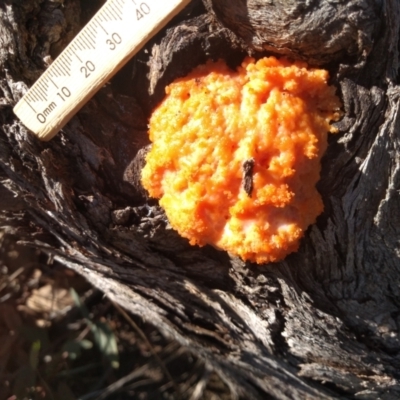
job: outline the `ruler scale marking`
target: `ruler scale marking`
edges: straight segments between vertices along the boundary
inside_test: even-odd
[[[47,94],[42,85],[38,85],[37,89],[40,95],[42,100],[45,101],[47,97]]]
[[[78,50],[82,51],[84,50],[82,46],[81,45],[80,40],[78,40],[74,43]]]
[[[60,58],[57,63],[57,67],[61,74],[61,76],[65,76],[67,75],[67,71],[66,71],[61,58]]]
[[[120,8],[122,14],[122,11],[125,5],[124,1],[118,0],[117,1],[117,3]]]
[[[33,95],[37,102],[41,101],[42,99],[36,87],[32,92]]]
[[[94,29],[94,24],[89,26],[88,27],[88,33],[89,31],[91,35],[94,41],[95,41],[97,34],[97,32],[95,28]]]
[[[88,30],[91,35],[94,45],[94,46],[96,45],[97,33],[96,29],[92,26],[90,26]]]
[[[28,104],[28,106],[32,109],[35,114],[36,112],[36,111],[30,103],[29,101],[25,100],[26,104]]]
[[[113,3],[113,8],[115,9],[117,14],[118,14],[119,19],[121,18],[122,10],[121,6],[118,1],[119,0],[115,0],[114,5]]]
[[[41,100],[36,96],[36,92],[37,91],[33,90],[32,89],[31,96],[34,102],[38,102]]]
[[[122,10],[123,6],[121,4],[120,5],[118,0],[117,0],[116,1],[114,4],[115,4],[115,7],[118,13],[119,19],[122,20],[121,14],[122,16]]]
[[[35,102],[34,92],[33,94],[33,92],[29,92],[27,97],[30,102]]]
[[[69,55],[69,53],[70,49],[68,48],[67,47],[59,58],[62,62],[65,67],[68,68],[68,61],[71,61]]]
[[[83,31],[82,38],[83,36],[88,44],[89,48],[90,49],[95,49],[95,42],[90,38],[89,33],[90,32],[85,31],[84,33]]]
[[[88,50],[90,46],[88,45],[82,36],[82,34],[79,38],[79,43],[82,48],[83,53],[84,52]]]
[[[64,57],[62,54],[61,56],[56,62],[58,61],[57,65],[61,71],[62,71],[64,75],[69,75],[64,59]]]
[[[36,89],[36,92],[40,100],[44,101],[46,100],[46,96],[44,92],[42,90],[39,84]]]
[[[70,75],[70,66],[68,62],[68,59],[66,57],[62,57],[61,60],[62,62],[62,66],[65,68],[67,75],[71,76]]]
[[[71,64],[72,60],[70,52],[70,49],[68,49],[65,54],[65,59],[70,62]]]
[[[65,69],[68,76],[70,72],[70,65],[68,61],[68,58],[65,56],[61,58],[62,62],[62,65]]]
[[[49,79],[53,85],[54,85],[56,89],[59,89],[58,85],[52,80],[50,76],[49,75]]]
[[[91,25],[90,24],[87,28],[87,34],[89,38],[93,41],[94,41],[95,37],[93,30],[93,26]]]
[[[77,58],[80,63],[82,63],[82,61],[80,57],[78,56],[76,47],[74,44],[72,47],[71,45],[71,50],[73,55]]]
[[[98,12],[64,50],[57,59],[52,62],[40,78],[23,97],[14,108],[14,112],[24,124],[28,128],[42,140],[50,140],[85,103],[133,56],[142,48],[146,41],[163,27],[192,0],[143,0],[139,1],[131,0],[108,0]]]
[[[27,100],[31,103],[35,101],[33,96],[32,92],[28,93],[26,96]]]
[[[96,20],[96,21],[98,25],[104,32],[107,36],[109,35],[108,31],[104,28],[103,24],[100,22],[100,18]]]
[[[82,63],[83,62],[76,52],[74,52],[74,54],[80,63]]]
[[[66,76],[70,76],[70,74],[66,64],[64,61],[65,60],[61,60],[64,62],[60,63],[60,67],[63,69],[64,73]]]
[[[82,44],[83,46],[84,44],[84,49],[89,50],[91,47],[90,43],[87,41],[86,37],[82,34],[81,38],[80,36],[80,40]]]
[[[36,102],[37,103],[41,101],[42,100],[38,97],[37,97],[36,93],[33,93],[33,98],[35,103]]]
[[[57,62],[53,62],[52,66],[55,72],[56,71],[58,75],[58,77],[60,77],[64,75]]]
[[[104,22],[107,22],[111,20],[113,18],[109,15],[108,10],[109,9],[105,8],[103,14],[105,19]]]
[[[45,93],[42,92],[40,85],[39,84],[36,88],[36,92],[40,100],[44,101],[46,98]]]
[[[87,50],[90,49],[90,46],[83,34],[79,37],[80,42],[84,48],[85,49]]]
[[[49,69],[47,70],[51,72],[50,73],[54,78],[58,78],[59,77],[59,73],[56,69],[56,64],[54,60],[51,65],[51,69]]]
[[[91,49],[95,49],[96,48],[95,44],[95,40],[94,40],[92,35],[89,31],[89,29],[86,34],[86,37],[91,47]]]
[[[77,44],[79,47],[81,51],[85,51],[85,47],[84,47],[81,39],[79,39],[79,42],[78,40]]]
[[[108,19],[106,20],[108,21],[112,21],[114,19],[112,15],[110,13],[108,9],[105,9],[104,11],[105,17],[106,15]]]
[[[120,17],[117,13],[115,9],[114,4],[113,6],[110,2],[109,11],[110,13],[113,17],[114,21],[116,21],[120,19]]]
[[[109,10],[110,14],[112,15],[114,20],[118,20],[119,18],[119,17],[115,12],[114,8],[112,6],[110,2],[109,5],[110,3]]]
[[[74,52],[75,53],[79,51],[79,49],[80,51],[79,46],[77,42],[73,42],[72,44],[72,48]]]
[[[57,72],[58,76],[56,77],[59,77],[63,75],[61,70],[60,69],[58,65],[58,63],[54,62],[54,64],[52,64],[52,67],[55,72]]]

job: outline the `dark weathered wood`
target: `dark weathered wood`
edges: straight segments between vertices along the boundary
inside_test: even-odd
[[[206,1],[207,13],[197,1],[153,40],[122,73],[93,98],[55,139],[43,144],[30,135],[12,113],[12,106],[44,69],[46,60],[58,53],[78,29],[79,0],[61,2],[36,0],[0,2],[0,139],[1,223],[7,234],[17,235],[22,243],[42,249],[62,263],[78,271],[113,300],[157,327],[163,334],[174,339],[200,357],[230,385],[233,398],[322,399],[327,398],[400,399],[399,369],[400,283],[400,162],[399,153],[400,116],[399,56],[400,6],[397,0],[317,1]],[[161,209],[138,188],[135,171],[141,163],[137,152],[148,144],[145,121],[151,108],[161,99],[165,85],[208,58],[226,57],[232,66],[239,63],[245,52],[256,55],[258,50],[273,51],[327,67],[343,101],[345,116],[337,125],[340,133],[330,137],[318,187],[324,198],[325,211],[307,233],[298,252],[287,257],[283,262],[261,266],[250,265],[215,249],[191,247],[170,228]],[[17,201],[9,206],[15,193]]]
[[[227,27],[244,40],[249,47],[257,51],[267,50],[276,53],[303,59],[312,64],[323,64],[336,60],[343,62],[347,57],[354,61],[365,60],[373,45],[374,40],[378,35],[383,22],[381,18],[382,6],[381,2],[372,0],[327,1],[289,0],[239,0],[233,2],[229,0],[205,0],[206,8]]]

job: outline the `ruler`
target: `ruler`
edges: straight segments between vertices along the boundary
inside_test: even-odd
[[[91,97],[158,31],[171,19],[183,9],[191,0],[108,0],[82,30],[48,68],[17,104],[14,108],[14,112],[27,128],[35,134],[40,140],[50,140]]]

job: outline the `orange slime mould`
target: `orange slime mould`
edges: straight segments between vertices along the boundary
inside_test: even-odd
[[[268,57],[256,61],[247,57],[236,71],[230,70],[223,61],[209,62],[194,69],[188,76],[178,79],[166,88],[166,97],[152,114],[149,125],[149,135],[153,144],[142,173],[142,183],[152,197],[158,198],[173,228],[194,245],[210,244],[247,260],[259,263],[278,261],[297,249],[304,232],[323,210],[322,199],[315,187],[320,175],[320,160],[327,146],[327,133],[335,131],[329,122],[339,119],[341,103],[335,93],[335,88],[328,85],[328,71],[308,68],[306,63]]]

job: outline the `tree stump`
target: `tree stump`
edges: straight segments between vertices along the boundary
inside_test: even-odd
[[[400,2],[392,0],[307,1],[225,0],[194,1],[147,44],[143,50],[73,118],[53,140],[44,144],[31,135],[11,111],[16,103],[104,1],[68,0],[4,0],[0,5],[0,224],[7,234],[18,237],[20,243],[40,249],[61,263],[77,271],[119,305],[157,327],[164,336],[175,339],[224,379],[234,398],[269,399],[400,399],[400,200],[400,109],[399,58]],[[137,176],[147,139],[146,126],[150,111],[163,95],[165,85],[210,58],[222,58],[235,67],[247,53],[256,57],[273,54],[282,55],[328,69],[344,105],[344,117],[336,124],[340,133],[330,137],[318,186],[326,208],[315,224],[309,228],[298,251],[281,262],[256,266],[209,247],[192,247],[168,226],[164,213],[139,187]]]

